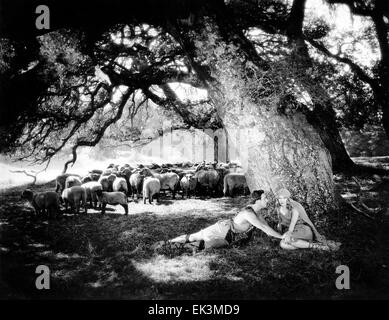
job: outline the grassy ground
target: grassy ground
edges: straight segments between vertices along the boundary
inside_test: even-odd
[[[32,209],[20,199],[21,187],[5,190],[0,196],[0,298],[35,299],[47,298],[94,299],[267,299],[348,299],[389,298],[388,229],[389,217],[387,212],[378,214],[371,220],[358,213],[346,208],[315,221],[319,230],[330,239],[344,243],[338,252],[323,252],[304,250],[291,252],[282,250],[276,240],[256,232],[254,241],[242,248],[221,249],[194,254],[188,253],[177,255],[173,252],[158,255],[149,248],[155,241],[166,239],[185,233],[196,231],[222,218],[233,216],[248,200],[244,197],[233,198],[176,200],[164,199],[160,205],[144,205],[140,203],[130,203],[130,216],[124,216],[122,207],[114,207],[104,216],[91,210],[87,215],[64,215],[56,221],[36,219],[31,215]],[[373,203],[388,207],[389,197],[389,188],[376,182],[370,177],[361,177],[364,190],[363,196]],[[35,268],[41,264],[49,266],[51,273],[51,290],[35,290]],[[350,267],[350,290],[336,290],[336,267],[342,264]],[[351,194],[356,189],[353,181],[341,176],[336,176],[337,185],[343,194]],[[36,190],[54,189],[54,184],[35,186]],[[267,216],[271,224],[274,217]],[[369,190],[375,186],[377,190]]]

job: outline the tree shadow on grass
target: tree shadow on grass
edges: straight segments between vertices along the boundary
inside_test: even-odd
[[[304,250],[290,252],[280,249],[278,240],[266,236],[257,230],[254,240],[244,247],[214,250],[195,254],[163,255],[155,253],[150,247],[157,241],[166,240],[182,234],[195,232],[222,218],[233,215],[238,205],[246,203],[246,199],[210,199],[210,210],[202,210],[196,215],[188,214],[185,210],[166,215],[155,214],[152,205],[143,212],[126,216],[116,213],[65,216],[57,220],[32,219],[14,191],[8,194],[2,194],[0,213],[1,232],[0,241],[0,263],[1,283],[5,284],[6,291],[2,291],[2,298],[55,299],[61,298],[72,299],[221,299],[328,298],[355,298],[386,297],[389,287],[384,265],[388,266],[387,220],[381,222],[380,228],[374,223],[346,211],[330,214],[325,225],[325,234],[343,242],[341,250],[335,253]],[[334,270],[341,264],[347,264],[351,270],[352,291],[338,291],[334,285],[337,275]],[[42,264],[49,266],[51,273],[51,290],[37,290],[35,286],[35,267]],[[216,217],[214,212],[216,206],[221,206]]]

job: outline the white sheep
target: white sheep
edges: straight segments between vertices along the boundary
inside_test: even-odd
[[[197,180],[192,173],[188,173],[181,179],[180,184],[182,191],[182,196],[184,199],[184,193],[188,198],[188,194],[193,193],[195,192],[197,183]]]
[[[132,196],[133,200],[136,194],[138,200],[139,195],[142,191],[144,176],[139,172],[136,171],[131,175],[129,180],[132,191]]]
[[[147,177],[144,179],[143,188],[143,199],[144,205],[146,202],[147,197],[149,199],[149,203],[151,204],[155,195],[158,203],[159,199],[159,194],[161,187],[161,186],[160,182],[158,178],[151,177]]]
[[[81,186],[72,186],[74,187],[64,189],[62,193],[62,198],[64,202],[65,206],[65,210],[67,210],[67,205],[69,204],[71,208],[72,209],[76,208],[76,213],[79,214],[80,210],[81,203],[82,203],[85,209],[85,213],[87,214],[87,193],[85,188]]]
[[[56,189],[55,191],[60,194],[65,189],[65,185],[66,179],[70,176],[74,176],[80,178],[80,176],[76,174],[66,173],[65,173],[56,177]]]
[[[96,192],[99,190],[102,190],[102,187],[100,183],[95,181],[92,181],[82,184],[82,187],[85,188],[87,195],[87,201],[91,201],[90,202],[91,207],[96,208],[97,206],[97,202],[98,200]]]
[[[65,181],[65,188],[70,188],[74,186],[81,186],[82,183],[79,177],[77,176],[68,176]]]
[[[85,176],[81,179],[82,184],[84,184],[88,182],[93,181],[92,176],[89,174]]]
[[[121,177],[116,177],[116,178],[113,182],[113,191],[120,191],[124,192],[127,196],[128,192],[128,189],[126,179]]]
[[[127,197],[124,193],[120,192],[108,192],[100,190],[97,190],[96,192],[98,199],[101,204],[102,208],[102,214],[106,213],[105,212],[105,209],[107,204],[112,205],[120,205],[124,208],[126,216],[127,214],[128,216],[128,208]]]
[[[104,191],[113,191],[113,183],[116,178],[116,175],[112,174],[111,174],[107,176],[101,175],[98,181],[102,186],[103,190]]]
[[[173,172],[165,172],[167,173],[155,174],[154,173],[154,177],[159,179],[161,186],[161,190],[170,190],[172,193],[173,199],[175,198],[175,194],[179,185],[180,178],[179,178],[178,174],[177,174]]]
[[[32,205],[34,209],[36,214],[43,214],[47,211],[49,219],[51,216],[55,218],[60,211],[60,201],[58,193],[51,191],[43,192],[35,194],[32,190],[27,189],[22,192],[21,199],[26,199]]]

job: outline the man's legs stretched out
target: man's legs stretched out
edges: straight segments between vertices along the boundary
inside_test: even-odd
[[[182,243],[198,241],[204,240],[202,235],[202,231],[199,231],[199,232],[192,234],[187,234],[181,235],[173,239],[169,240],[169,242],[175,242]]]

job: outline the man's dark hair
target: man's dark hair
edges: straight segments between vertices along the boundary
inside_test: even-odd
[[[250,204],[254,204],[258,199],[261,199],[261,197],[264,192],[264,190],[254,190],[251,195],[251,199]]]

